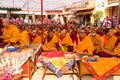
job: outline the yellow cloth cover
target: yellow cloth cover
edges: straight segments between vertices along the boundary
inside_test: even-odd
[[[116,58],[98,58],[97,62],[89,62],[92,67],[98,76],[102,76],[103,75],[114,67],[118,65],[119,63],[120,65],[120,60],[119,60]]]
[[[66,63],[70,61],[71,60],[63,57],[59,58],[51,58],[50,60],[54,66],[59,67],[57,68],[62,68]]]

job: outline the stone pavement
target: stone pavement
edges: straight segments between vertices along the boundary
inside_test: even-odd
[[[46,75],[44,80],[72,80],[71,75],[64,75],[60,78],[58,78],[54,75]],[[33,75],[32,80],[42,80],[43,69],[37,69],[37,70]],[[83,75],[81,79],[84,80],[96,80],[90,75]],[[112,76],[107,79],[108,80],[120,80],[120,76]],[[80,80],[78,79],[77,78],[77,77],[78,76],[74,75],[74,80]],[[26,77],[24,80],[28,80]]]

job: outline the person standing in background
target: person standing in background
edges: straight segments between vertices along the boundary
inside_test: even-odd
[[[116,15],[113,19],[113,26],[116,27],[117,26],[119,21],[118,20]]]
[[[91,25],[93,25],[95,21],[94,16],[92,14],[91,17],[90,21]]]

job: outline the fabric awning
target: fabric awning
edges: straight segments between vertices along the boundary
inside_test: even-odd
[[[7,14],[7,11],[5,10],[0,10],[0,14]]]
[[[80,12],[75,15],[81,15],[92,14],[94,12],[92,11],[88,11],[84,12]]]
[[[71,11],[77,11],[88,10],[94,10],[95,7],[88,7],[84,8],[81,8],[71,9]]]
[[[118,6],[119,4],[119,2],[114,3],[108,4],[107,8],[108,7]]]
[[[60,15],[63,15],[74,14],[73,12],[64,12]]]
[[[46,10],[45,12],[50,15],[51,14],[61,14],[62,12],[62,10]]]
[[[74,10],[75,14],[77,15],[81,15],[92,14],[95,7],[89,7],[85,8],[79,8]]]
[[[10,13],[15,14],[30,14],[41,15],[41,13],[40,12],[28,11],[30,12],[26,11],[13,11]],[[43,11],[43,15],[46,15],[45,11],[44,13]]]
[[[40,1],[42,0],[0,0],[0,7],[12,8],[16,7],[15,8],[27,9],[40,10],[41,8],[41,2]],[[59,10],[64,8],[65,6],[70,5],[75,2],[81,2],[90,1],[88,0],[43,0],[43,9],[46,10]]]

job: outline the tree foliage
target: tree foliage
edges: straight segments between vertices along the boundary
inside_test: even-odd
[[[97,19],[101,19],[103,16],[103,11],[99,10],[97,11],[96,11],[95,15]]]

